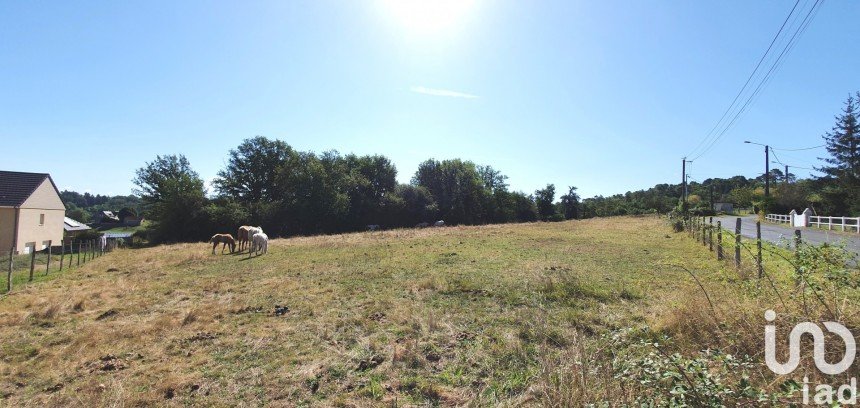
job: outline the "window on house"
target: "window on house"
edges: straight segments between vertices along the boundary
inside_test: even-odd
[[[40,214],[39,219],[39,224],[40,226],[44,225],[45,221],[45,214]]]

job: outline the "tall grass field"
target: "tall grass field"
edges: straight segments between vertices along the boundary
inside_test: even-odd
[[[273,240],[265,256],[213,254],[206,243],[169,245],[142,249],[121,249],[45,280],[19,285],[0,300],[0,406],[552,406],[668,404],[680,401],[689,405],[782,404],[786,398],[785,380],[768,373],[763,363],[763,310],[773,308],[783,316],[799,314],[791,293],[782,289],[790,280],[773,272],[774,283],[762,282],[722,261],[686,233],[674,233],[666,220],[655,217],[623,217],[564,222],[398,230]],[[856,321],[854,292],[839,295],[846,324]]]

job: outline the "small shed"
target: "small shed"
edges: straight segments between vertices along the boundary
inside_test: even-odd
[[[64,217],[64,229],[66,237],[72,238],[84,231],[92,230],[89,226],[88,226],[75,220],[68,217]]]

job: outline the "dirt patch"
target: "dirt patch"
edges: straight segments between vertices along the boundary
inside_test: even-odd
[[[54,393],[61,390],[64,386],[62,383],[56,383],[56,384],[49,386],[44,389],[44,392],[49,393]]]
[[[119,371],[128,368],[128,363],[125,361],[113,355],[108,354],[95,361],[92,361],[84,364],[84,367],[90,372],[95,372],[100,371],[104,372]]]
[[[357,368],[358,371],[365,371],[373,368],[381,364],[385,359],[385,357],[377,354],[365,359],[361,360],[358,365]]]
[[[247,306],[242,308],[236,309],[231,312],[234,314],[257,313],[261,313],[263,312],[263,308],[262,307],[252,306]]]
[[[200,332],[186,339],[185,340],[186,343],[191,343],[205,341],[209,340],[213,340],[218,337],[214,334],[207,332]]]
[[[96,321],[99,321],[107,319],[114,316],[118,314],[117,310],[112,309],[108,309],[110,310],[105,311],[95,318]]]
[[[462,342],[463,341],[470,341],[475,339],[476,335],[475,333],[464,331],[460,331],[462,332],[459,332],[454,336],[455,340]]]

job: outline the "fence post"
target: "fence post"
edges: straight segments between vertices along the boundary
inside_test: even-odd
[[[713,222],[713,217],[710,217],[709,224],[708,233],[708,237],[709,249],[712,253],[714,249],[713,242],[713,227],[714,229]]]
[[[13,256],[15,251],[15,246],[11,246],[9,253],[9,258],[7,274],[7,293],[11,292],[12,286],[12,275],[14,260]]]
[[[757,260],[757,265],[758,279],[761,279],[763,275],[763,268],[762,251],[761,228],[761,224],[757,220],[756,225],[756,231],[757,257],[756,262]]]
[[[64,262],[65,250],[65,240],[64,237],[61,241],[61,255],[60,266],[59,270],[62,271]]]
[[[799,252],[802,241],[801,231],[798,229],[794,231],[795,256],[796,260],[800,257]],[[798,265],[795,272],[797,277],[796,280],[796,285],[799,287],[804,287],[803,290],[805,291],[805,284],[801,275],[801,270]],[[804,310],[806,307],[805,292],[803,297],[804,306]]]
[[[801,230],[797,229],[794,232],[795,253],[797,253],[798,250],[799,252],[799,247],[802,242]]]
[[[82,241],[79,241],[78,246],[77,258],[77,262],[76,266],[80,266],[81,255],[82,245]]]
[[[696,241],[699,242],[701,241],[701,237],[703,236],[703,229],[704,227],[702,223],[702,219],[701,217],[697,217]]]
[[[742,255],[740,250],[741,246],[741,226],[742,220],[739,216],[736,221],[735,234],[735,264],[736,268],[740,268],[741,260],[740,256]]]
[[[48,242],[48,255],[46,267],[46,275],[48,275],[50,267],[51,260],[52,254],[52,242],[50,239]]]
[[[31,251],[30,262],[29,277],[28,281],[31,282],[33,281],[34,270],[35,264],[35,258],[36,256],[35,243]]]
[[[722,261],[723,257],[722,234],[722,232],[721,221],[717,220],[717,259]]]

